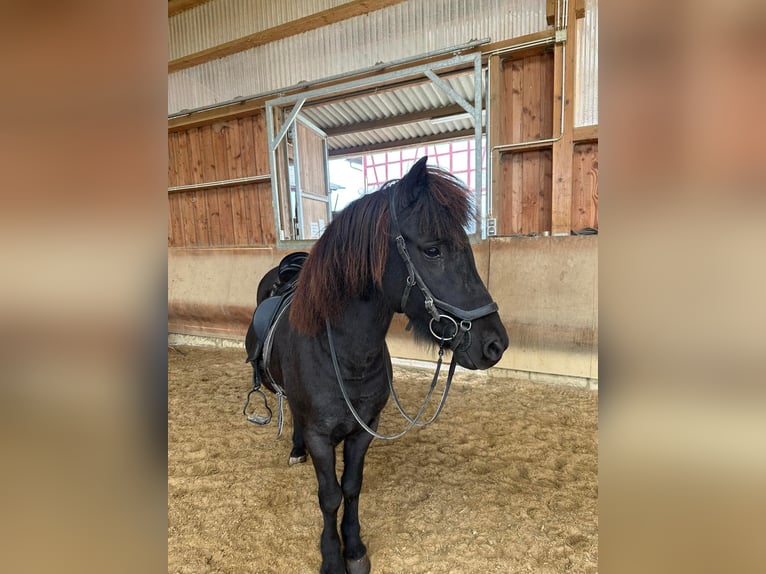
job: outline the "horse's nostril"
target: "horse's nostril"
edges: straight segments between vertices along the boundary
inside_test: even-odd
[[[483,352],[485,357],[493,361],[498,361],[502,356],[504,351],[504,347],[498,339],[492,339],[484,345]]]

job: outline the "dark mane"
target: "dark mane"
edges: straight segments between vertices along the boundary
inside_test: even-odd
[[[407,178],[386,183],[377,191],[353,202],[338,214],[312,248],[301,272],[290,313],[290,321],[294,329],[305,335],[317,335],[324,327],[325,318],[334,321],[351,299],[364,297],[375,287],[381,287],[383,274],[388,256],[390,233],[389,197],[397,186],[397,211],[400,221],[405,217],[417,217],[419,233],[432,235],[454,241],[467,241],[463,230],[472,216],[472,204],[469,190],[451,174],[439,168],[428,167],[428,186],[419,193],[407,187]]]

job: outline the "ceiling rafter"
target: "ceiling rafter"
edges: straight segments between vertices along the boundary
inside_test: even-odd
[[[168,17],[171,17],[177,14],[195,7],[202,4],[209,2],[211,0],[168,0]]]
[[[404,2],[404,0],[354,0],[339,6],[318,12],[259,32],[170,61],[168,65],[168,72],[171,73],[279,40],[375,11]]]

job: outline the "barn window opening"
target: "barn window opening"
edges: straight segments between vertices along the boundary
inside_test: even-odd
[[[486,207],[486,150],[484,124],[486,70],[482,66],[481,53],[448,58],[349,81],[330,87],[305,91],[294,95],[279,97],[265,103],[273,202],[278,246],[293,248],[298,242],[316,240],[338,212],[355,199],[378,188],[387,181],[402,177],[420,156],[429,155],[429,163],[446,168],[464,182],[475,194],[477,221],[468,232],[482,234]]]

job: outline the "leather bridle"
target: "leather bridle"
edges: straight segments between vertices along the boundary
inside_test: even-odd
[[[401,431],[392,435],[386,435],[379,433],[365,422],[353,405],[342,377],[336,351],[330,321],[326,320],[326,330],[331,357],[338,385],[349,410],[359,425],[375,438],[391,440],[401,437],[414,427],[427,427],[435,421],[444,407],[451,385],[456,366],[456,352],[466,338],[466,344],[463,350],[470,346],[470,332],[472,321],[496,312],[499,308],[494,301],[471,310],[466,310],[447,303],[435,297],[417,270],[407,249],[405,240],[401,232],[396,212],[395,203],[396,187],[390,193],[391,228],[400,254],[406,267],[408,274],[404,291],[401,300],[401,312],[403,312],[413,286],[417,286],[423,294],[426,309],[431,316],[429,327],[432,336],[439,341],[438,358],[434,375],[422,406],[414,416],[408,415],[395,392],[391,375],[386,367],[386,374],[390,391],[396,406],[409,424]],[[427,420],[423,420],[425,411],[430,401],[437,383],[442,365],[444,349],[447,342],[451,343],[453,354],[443,392],[434,414]],[[443,318],[453,324],[455,330],[448,336],[434,332],[434,323],[439,323]]]
[[[471,330],[472,321],[496,312],[499,308],[494,301],[471,310],[466,310],[448,303],[434,296],[417,270],[407,248],[406,243],[400,228],[396,208],[396,186],[391,191],[389,198],[389,204],[391,223],[391,229],[394,236],[398,251],[405,265],[408,274],[400,305],[401,312],[404,312],[412,287],[417,286],[423,294],[425,307],[431,318],[428,326],[432,336],[442,343],[456,339],[460,333],[459,339],[454,346],[458,345],[463,336]],[[439,323],[443,319],[452,323],[454,330],[452,334],[446,337],[444,332],[440,335],[435,332],[433,326],[435,322]],[[455,319],[459,319],[460,323]]]

